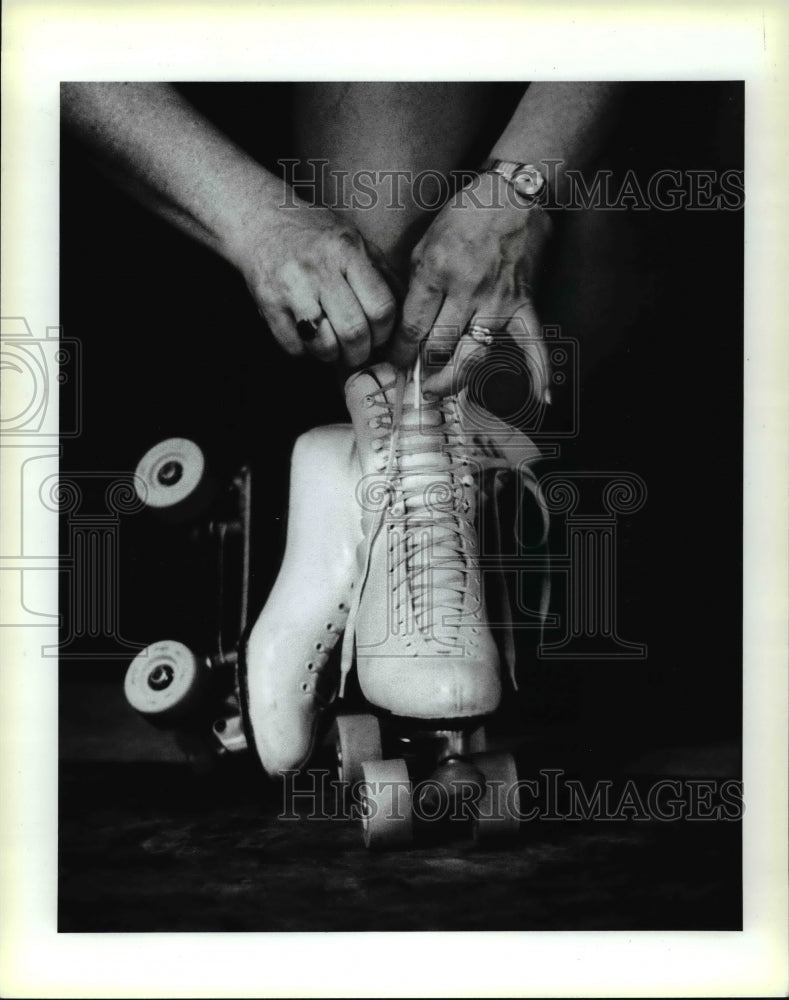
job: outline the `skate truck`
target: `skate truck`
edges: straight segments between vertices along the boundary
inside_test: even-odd
[[[500,708],[504,668],[515,682],[514,646],[506,582],[494,554],[502,548],[498,500],[504,484],[515,477],[538,511],[543,546],[548,522],[532,468],[540,453],[526,435],[487,413],[482,416],[462,394],[434,402],[421,398],[418,369],[408,374],[382,363],[353,374],[345,386],[351,424],[315,428],[298,438],[292,455],[286,547],[278,577],[257,620],[247,633],[251,476],[245,467],[206,508],[207,476],[201,451],[192,443],[174,439],[153,448],[141,461],[136,474],[148,505],[171,517],[208,510],[209,533],[216,543],[220,601],[227,602],[229,568],[234,564],[241,611],[213,652],[199,656],[173,640],[154,643],[135,658],[126,676],[126,694],[130,704],[152,722],[177,727],[181,743],[198,733],[222,755],[250,748],[272,779],[305,769],[327,730],[335,746],[338,776],[358,809],[366,847],[385,848],[409,844],[445,818],[458,820],[480,841],[518,832],[517,773],[512,754],[486,750],[485,720]],[[478,526],[484,508],[492,515],[494,544],[481,551]],[[365,711],[340,713],[350,681]],[[488,612],[492,585],[499,629],[491,629]],[[539,614],[547,611],[546,585]]]

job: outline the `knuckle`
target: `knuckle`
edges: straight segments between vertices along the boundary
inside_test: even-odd
[[[338,332],[344,342],[355,345],[364,343],[369,333],[366,323],[349,323],[341,328]]]
[[[270,282],[272,293],[282,299],[290,299],[299,289],[304,287],[305,279],[309,281],[309,269],[305,264],[288,261],[275,271]]]
[[[350,250],[361,250],[363,245],[361,236],[357,229],[347,226],[342,226],[337,230],[336,237],[341,247]]]
[[[302,269],[300,265],[293,261],[287,261],[278,269],[275,275],[276,284],[283,289],[289,289],[295,286],[298,282],[302,273]]]
[[[396,304],[393,297],[390,295],[373,305],[368,314],[369,318],[376,323],[381,323],[393,319],[396,311]]]
[[[428,273],[442,278],[451,272],[454,256],[444,247],[440,245],[433,245],[426,250],[419,263],[419,268]]]

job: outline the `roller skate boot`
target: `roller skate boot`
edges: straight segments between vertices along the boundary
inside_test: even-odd
[[[246,645],[242,675],[247,729],[262,766],[270,774],[301,768],[312,753],[321,714],[336,695],[338,677],[330,672],[329,658],[345,627],[353,594],[356,551],[362,535],[354,495],[360,475],[352,427],[337,425],[312,429],[297,440],[292,457],[286,549],[278,577]]]
[[[361,691],[371,704],[399,716],[428,719],[449,719],[486,715],[496,710],[501,698],[500,657],[488,624],[480,571],[476,527],[478,482],[452,418],[451,403],[422,400],[416,377],[382,363],[353,375],[346,385],[346,400],[355,431],[363,477],[358,493],[365,537],[359,568],[359,590],[354,608],[353,633],[347,639],[343,665],[347,672],[353,640]]]
[[[352,420],[363,474],[358,491],[364,540],[359,549],[358,580],[344,641],[342,665],[343,682],[355,659],[359,685],[373,712],[338,717],[336,741],[340,778],[357,788],[365,845],[374,849],[410,844],[421,819],[469,819],[477,840],[512,835],[520,829],[516,804],[507,794],[517,795],[517,773],[511,753],[487,753],[483,720],[498,708],[502,695],[501,664],[506,661],[514,682],[514,648],[506,586],[497,555],[501,550],[501,530],[497,502],[503,483],[515,472],[541,508],[544,541],[548,522],[532,468],[540,453],[527,436],[487,413],[475,422],[466,394],[434,402],[421,398],[419,367],[408,373],[382,363],[355,373],[346,384],[346,400]],[[483,508],[491,499],[498,547],[487,560],[488,574],[499,584],[501,624],[495,637],[488,621],[477,523]],[[432,822],[420,825],[422,832],[439,828]]]

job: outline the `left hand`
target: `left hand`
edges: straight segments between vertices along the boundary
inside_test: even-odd
[[[431,349],[453,353],[447,365],[422,381],[423,392],[439,398],[458,391],[468,376],[468,366],[480,360],[490,348],[473,339],[467,331],[470,325],[480,325],[494,334],[508,333],[523,351],[532,373],[533,393],[541,402],[548,383],[547,355],[541,338],[540,325],[533,303],[533,291],[544,249],[552,232],[552,220],[539,206],[522,206],[501,176],[484,173],[445,205],[412,253],[410,286],[403,306],[402,320],[390,343],[389,358],[397,366],[408,367],[414,362],[424,341],[424,360],[429,371]]]

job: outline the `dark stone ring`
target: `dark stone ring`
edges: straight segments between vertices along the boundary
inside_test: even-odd
[[[307,343],[313,341],[317,336],[320,323],[320,317],[316,320],[311,320],[301,319],[296,322],[296,331],[301,341]]]

